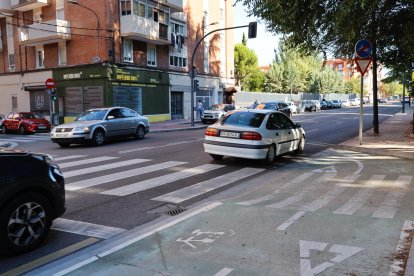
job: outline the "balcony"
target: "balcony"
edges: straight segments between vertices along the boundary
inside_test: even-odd
[[[5,16],[12,15],[13,13],[13,11],[11,9],[11,1],[9,0],[5,0],[7,1],[0,1],[0,18],[7,17]]]
[[[177,11],[181,12],[185,11],[183,9],[183,0],[167,0],[163,3],[170,7],[177,10]]]
[[[46,6],[51,4],[51,0],[11,0],[11,8],[14,10],[21,11],[23,12]]]
[[[139,16],[133,15],[126,15],[121,17],[121,36],[135,40],[142,41],[153,44],[163,45],[167,45],[171,43],[170,33],[172,29],[167,25],[150,20]]]
[[[55,43],[62,41],[71,40],[71,35],[70,22],[58,19],[54,20],[38,23],[33,24],[26,27],[19,27],[19,40],[22,45],[28,46],[32,46],[48,44]]]

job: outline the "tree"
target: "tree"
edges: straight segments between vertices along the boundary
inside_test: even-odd
[[[410,0],[401,0],[397,1],[387,0],[376,0],[328,1],[310,0],[306,1],[296,0],[289,1],[281,0],[236,0],[241,2],[250,10],[250,14],[263,19],[266,23],[268,30],[285,35],[289,42],[300,47],[309,53],[316,50],[325,53],[330,52],[337,56],[348,58],[352,58],[354,53],[354,45],[360,38],[366,38],[372,43],[373,71],[374,115],[374,132],[378,134],[378,110],[376,101],[377,93],[377,62],[399,72],[405,71],[409,66],[410,62],[414,60],[414,38],[412,28],[414,24],[414,2]]]
[[[264,91],[265,75],[264,71],[263,73],[258,67],[257,70],[253,71],[249,77],[245,86],[245,90],[253,92],[259,92]]]
[[[235,77],[236,85],[241,86],[243,90],[245,85],[249,82],[249,78],[254,72],[258,70],[258,60],[257,56],[254,51],[250,49],[246,46],[242,44],[235,44],[234,56],[235,72]]]
[[[382,83],[380,86],[380,93],[384,98],[390,96],[398,95],[401,96],[403,91],[403,87],[401,83],[395,82],[392,82],[388,83]]]

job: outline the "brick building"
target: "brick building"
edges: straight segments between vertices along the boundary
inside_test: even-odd
[[[191,85],[188,71],[191,63],[191,55],[197,42],[209,31],[233,26],[233,7],[231,1],[223,0],[63,0],[1,0],[0,5],[0,30],[1,34],[0,53],[0,114],[12,111],[31,111],[48,116],[51,109],[62,118],[74,116],[89,108],[105,106],[127,106],[149,117],[152,122],[177,118],[189,118],[191,114]],[[196,102],[201,99],[205,106],[222,102],[227,92],[234,88],[234,42],[233,31],[221,31],[210,35],[200,44],[194,61],[200,86],[200,90],[195,95]],[[51,101],[44,81],[49,78],[53,78],[56,84],[57,102]]]

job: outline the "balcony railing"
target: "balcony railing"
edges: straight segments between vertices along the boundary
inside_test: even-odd
[[[51,0],[11,0],[11,7],[13,10],[22,11],[22,12],[31,10],[45,6],[49,5],[51,4]],[[3,1],[5,0],[1,0]]]
[[[154,44],[165,45],[170,44],[171,39],[169,35],[171,31],[169,26],[158,22],[135,15],[126,15],[121,17],[121,36],[129,38],[136,40],[143,41]]]
[[[71,35],[70,22],[56,19],[54,20],[38,23],[19,28],[19,40],[21,44],[28,46],[32,46],[48,44],[55,43],[62,41],[71,40]]]

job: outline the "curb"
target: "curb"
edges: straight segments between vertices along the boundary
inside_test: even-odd
[[[355,146],[351,146],[340,144],[334,147],[337,149],[346,150],[358,152],[371,154],[381,156],[389,156],[407,159],[414,159],[414,152],[391,151],[390,150],[382,149],[377,149],[362,147]]]

